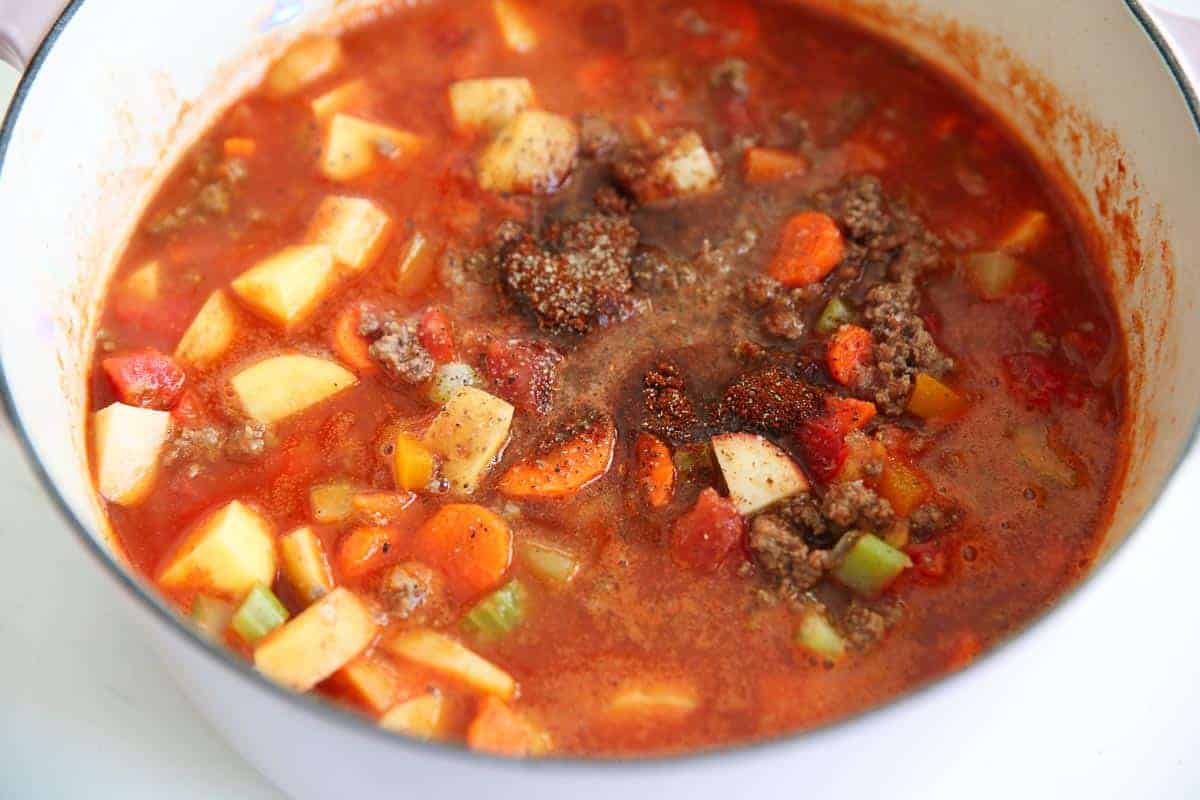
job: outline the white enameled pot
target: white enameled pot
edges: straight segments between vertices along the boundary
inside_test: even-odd
[[[361,4],[340,0],[72,0],[0,0],[0,55],[26,68],[0,137],[0,237],[5,253],[0,349],[9,412],[68,527],[111,576],[177,680],[202,714],[272,781],[297,798],[472,797],[792,796],[974,796],[1113,796],[1112,777],[1071,742],[1102,748],[1082,734],[1101,713],[1136,729],[1164,710],[1142,708],[1120,688],[1158,675],[1149,656],[1155,636],[1190,636],[1200,653],[1200,634],[1151,615],[1126,615],[1127,598],[1160,592],[1165,604],[1194,584],[1200,544],[1194,532],[1159,525],[1156,504],[1190,444],[1200,405],[1200,224],[1200,143],[1196,97],[1174,52],[1198,30],[1178,18],[1165,29],[1135,0],[820,0],[923,52],[980,93],[1030,138],[1050,169],[1060,170],[1095,216],[1113,263],[1119,311],[1130,338],[1133,450],[1103,559],[1088,581],[1027,631],[960,674],[847,722],[779,741],[677,759],[612,763],[572,761],[507,762],[444,746],[414,743],[382,733],[355,716],[277,689],[244,664],[202,643],[113,553],[85,466],[84,389],[98,298],[132,224],[176,156],[223,106],[252,83],[268,58],[302,30],[336,25]],[[1121,760],[1172,744],[1121,739]],[[1179,687],[1180,706],[1200,707],[1191,685]]]

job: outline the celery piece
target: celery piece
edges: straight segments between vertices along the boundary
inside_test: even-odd
[[[827,304],[816,322],[816,331],[822,335],[830,335],[843,325],[852,322],[853,313],[847,304],[839,297],[833,297]]]
[[[436,369],[431,379],[428,391],[428,395],[431,401],[440,405],[446,404],[462,386],[479,386],[482,382],[480,377],[476,370],[468,364],[460,362],[451,362],[440,366]]]
[[[231,604],[223,600],[207,595],[196,595],[192,603],[190,616],[193,623],[208,640],[215,642],[221,642],[233,616],[234,610]]]
[[[514,579],[480,601],[463,616],[462,625],[466,631],[488,639],[496,638],[513,630],[524,619],[526,595],[525,590],[518,580]]]
[[[845,642],[823,613],[815,608],[809,608],[805,611],[795,637],[796,644],[816,657],[836,662],[845,655]]]
[[[876,596],[886,588],[903,570],[912,566],[912,560],[904,553],[872,534],[863,534],[854,543],[833,571],[834,577],[844,585],[859,594],[868,597]]]
[[[673,462],[678,474],[685,475],[703,470],[712,470],[716,468],[715,457],[709,442],[705,442],[681,446],[676,449],[673,455]]]
[[[256,643],[287,620],[289,615],[287,610],[271,590],[262,584],[255,584],[233,616],[231,623],[234,630],[246,641],[251,644]]]
[[[540,579],[555,586],[565,586],[574,578],[579,569],[579,562],[570,554],[551,546],[536,541],[526,541],[519,546],[520,558],[528,568],[532,572]]]
[[[968,278],[981,298],[987,300],[1001,299],[1010,293],[1021,269],[1021,262],[1010,254],[1002,252],[985,252],[967,255],[964,262]]]

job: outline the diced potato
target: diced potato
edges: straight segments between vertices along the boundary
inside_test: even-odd
[[[349,181],[367,174],[374,168],[379,158],[383,157],[401,165],[409,163],[422,146],[423,140],[413,133],[370,122],[344,113],[337,113],[332,118],[321,158],[321,172],[332,180]]]
[[[844,657],[846,649],[845,641],[823,613],[815,608],[807,608],[804,613],[795,637],[796,644],[816,657],[835,662]]]
[[[528,79],[521,77],[498,77],[462,80],[454,83],[449,87],[449,98],[451,109],[456,125],[463,130],[498,131],[520,112],[534,105],[534,90]]]
[[[1050,220],[1046,213],[1039,210],[1030,209],[1024,212],[1002,238],[997,249],[1005,252],[1014,253],[1025,253],[1035,248],[1044,240],[1050,229]]]
[[[355,197],[332,196],[324,199],[318,209],[310,226],[308,237],[309,242],[327,245],[331,248],[336,261],[354,272],[360,272],[371,266],[386,245],[391,231],[392,222],[389,215],[369,200]]]
[[[653,164],[650,171],[651,182],[662,186],[667,196],[675,197],[709,192],[718,188],[720,181],[716,166],[698,133],[689,131],[677,139]]]
[[[510,193],[551,194],[561,186],[572,169],[578,148],[578,133],[573,123],[565,117],[540,110],[527,110],[518,114],[500,130],[496,137],[480,156],[477,166],[478,182],[485,190]]]
[[[294,618],[268,635],[254,650],[254,663],[258,670],[278,683],[296,691],[307,691],[336,672],[364,651],[375,637],[377,626],[367,606],[351,591],[339,586]]]
[[[312,101],[311,106],[315,118],[320,122],[325,122],[336,114],[360,109],[367,104],[370,98],[370,90],[365,80],[361,79],[355,79],[340,85],[321,95]]]
[[[514,410],[512,405],[482,390],[469,386],[460,388],[428,427],[424,438],[425,444],[441,461],[441,474],[447,480],[452,491],[468,495],[473,493],[507,441]]]
[[[294,43],[270,69],[266,75],[265,84],[270,94],[279,97],[293,94],[330,73],[340,65],[343,55],[340,40],[331,36],[310,36]]]
[[[276,574],[276,554],[274,533],[270,524],[261,514],[235,499],[201,521],[186,537],[159,575],[158,582],[165,587],[172,589],[191,587],[239,599],[256,584],[272,585]]]
[[[442,693],[435,689],[399,704],[387,711],[379,720],[380,726],[391,731],[420,739],[429,740],[440,738],[446,714],[446,704]]]
[[[342,480],[338,480],[313,486],[310,490],[310,505],[314,521],[321,523],[336,523],[346,520],[353,514],[354,510],[352,499],[357,492],[356,487],[348,481]]]
[[[174,351],[174,357],[179,362],[200,368],[210,365],[224,355],[235,338],[237,330],[237,313],[232,302],[223,290],[216,290],[207,299],[181,338]]]
[[[309,602],[315,601],[332,590],[335,585],[330,566],[321,541],[310,527],[305,526],[295,530],[280,539],[280,551],[283,574],[295,591],[299,599]]]
[[[493,0],[493,12],[502,37],[507,47],[511,50],[518,53],[528,53],[537,47],[539,39],[537,33],[531,25],[522,9],[512,0]]]
[[[169,412],[114,403],[93,414],[92,424],[98,489],[101,495],[111,502],[126,506],[137,504],[149,494],[157,475],[160,457],[166,443],[171,424]]]
[[[255,420],[264,424],[270,424],[302,411],[356,384],[358,379],[350,372],[335,362],[302,354],[287,354],[264,359],[242,370],[231,379],[232,386],[247,414]]]
[[[745,515],[752,514],[781,500],[804,491],[808,488],[808,482],[800,468],[788,455],[775,445],[761,436],[745,432],[722,434],[712,438],[712,447],[729,491],[730,499],[739,512]]]
[[[665,716],[685,716],[699,707],[699,700],[695,688],[688,684],[679,682],[656,682],[645,684],[636,684],[624,687],[613,697],[608,706],[608,711],[612,714],[620,716],[638,716],[642,715]]]
[[[1078,485],[1078,478],[1075,468],[1051,447],[1046,430],[1040,426],[1028,425],[1019,425],[1011,432],[1018,456],[1025,465],[1040,477],[1062,487],[1072,488]]]
[[[306,319],[333,288],[336,272],[333,250],[327,245],[314,244],[299,246],[291,246],[260,262],[234,280],[231,285],[232,289],[252,310],[286,330],[294,328]]]
[[[377,714],[381,714],[393,706],[400,688],[400,679],[395,670],[386,663],[371,657],[363,656],[352,661],[340,670],[336,677],[341,685],[351,693],[356,700]]]
[[[161,266],[157,260],[152,260],[140,267],[128,276],[124,282],[124,290],[132,297],[147,302],[154,301],[159,295],[161,280]]]
[[[411,630],[403,632],[388,642],[386,646],[394,654],[419,665],[457,680],[476,690],[508,700],[515,694],[516,682],[509,674],[456,641],[442,634],[428,630]]]
[[[437,249],[425,235],[418,231],[413,233],[401,257],[397,273],[396,290],[403,295],[412,295],[426,288],[433,276],[436,261]]]

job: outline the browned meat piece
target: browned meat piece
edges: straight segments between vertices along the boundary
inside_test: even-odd
[[[643,399],[644,405],[643,426],[669,440],[676,443],[686,440],[694,430],[699,422],[692,402],[686,393],[686,386],[679,367],[670,361],[661,361],[643,377]]]
[[[734,418],[751,427],[777,434],[788,434],[796,431],[803,422],[819,413],[822,408],[821,395],[807,384],[776,365],[743,374],[728,387],[718,409],[722,418]]]
[[[845,482],[831,485],[822,502],[821,512],[830,522],[842,529],[852,528],[869,531],[879,531],[890,525],[894,519],[894,512],[889,502],[864,485],[862,481]]]
[[[645,245],[639,247],[634,256],[632,267],[632,274],[635,285],[643,291],[654,293],[674,293],[697,282],[697,274],[689,264],[672,256],[659,247]]]
[[[401,619],[428,625],[442,616],[445,610],[446,591],[441,578],[434,570],[418,562],[405,562],[386,570],[380,579],[378,593],[388,612]]]
[[[823,577],[825,566],[824,552],[810,550],[801,535],[781,517],[769,512],[753,518],[748,537],[748,545],[752,556],[761,569],[776,582],[777,586],[785,596],[793,599],[816,585]]]
[[[392,315],[363,311],[358,332],[370,341],[369,354],[380,366],[385,375],[398,382],[410,384],[420,383],[429,379],[434,371],[435,363],[432,357],[419,342],[415,324],[411,321],[401,322]]]
[[[546,342],[511,339],[490,341],[486,354],[485,368],[495,394],[523,410],[542,415],[550,410],[555,387],[557,370],[564,357]]]
[[[593,196],[593,204],[600,213],[619,216],[629,214],[632,209],[632,203],[613,186],[605,185],[597,189]]]
[[[910,534],[915,541],[923,541],[952,526],[957,522],[960,512],[956,509],[948,511],[934,504],[928,503],[917,507],[908,518]]]
[[[632,289],[630,266],[639,235],[627,217],[595,214],[571,222],[551,224],[540,239],[527,232],[501,248],[496,256],[502,283],[510,296],[521,306],[534,314],[542,328],[553,332],[582,334],[628,316],[634,308],[627,295]]]
[[[585,113],[580,115],[579,120],[580,150],[585,157],[596,158],[603,158],[610,154],[621,142],[621,136],[616,127],[604,117],[594,114]]]
[[[803,493],[783,501],[772,508],[771,512],[777,515],[785,521],[802,536],[805,542],[811,549],[823,551],[828,550],[836,543],[841,531],[830,526],[820,509],[819,502],[809,493]]]
[[[790,341],[797,341],[804,338],[806,331],[805,314],[793,304],[782,297],[771,302],[762,317],[762,327],[773,336]]]
[[[857,648],[864,649],[879,641],[886,633],[888,626],[888,622],[884,615],[855,600],[851,602],[845,611],[841,619],[841,628],[847,639]]]
[[[766,307],[786,292],[782,284],[767,275],[757,275],[747,281],[744,288],[744,295],[748,304],[755,309]]]
[[[874,401],[885,414],[898,414],[904,411],[911,392],[914,377],[919,372],[926,372],[939,378],[954,368],[954,362],[940,350],[916,310],[919,304],[918,290],[910,283],[885,283],[875,287],[868,293],[864,315],[875,341],[874,355],[877,374],[874,379]]]

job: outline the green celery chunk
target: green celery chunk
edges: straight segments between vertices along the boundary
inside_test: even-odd
[[[192,604],[190,617],[193,623],[208,640],[215,642],[221,642],[234,614],[234,609],[231,604],[223,600],[207,595],[202,594],[195,597]]]
[[[487,639],[497,638],[512,631],[525,617],[526,595],[525,589],[518,580],[514,579],[480,601],[463,616],[462,625],[466,631]]]
[[[231,623],[234,630],[248,643],[255,644],[276,628],[286,622],[289,616],[287,609],[270,589],[260,584],[256,584],[247,595],[233,616]]]
[[[805,610],[794,640],[801,648],[818,657],[836,662],[844,656],[846,647],[844,640],[822,612],[813,607]]]
[[[703,470],[713,470],[716,466],[714,455],[709,442],[706,441],[702,443],[685,445],[677,447],[673,455],[673,462],[677,472],[681,475],[686,475]]]
[[[852,322],[853,313],[847,304],[839,297],[834,297],[829,301],[816,322],[816,331],[822,335],[830,335],[843,325]]]
[[[565,586],[574,578],[579,569],[579,562],[570,554],[551,546],[536,541],[525,541],[519,547],[520,556],[525,566],[540,579],[555,586]]]
[[[893,547],[873,534],[863,534],[855,542],[832,572],[835,578],[848,588],[865,597],[874,597],[884,590],[903,570],[912,566],[912,561],[905,553]]]
[[[451,362],[439,366],[435,371],[430,381],[428,392],[430,400],[436,404],[443,405],[449,402],[459,389],[465,386],[481,386],[482,381],[477,371],[468,364],[460,362]]]

